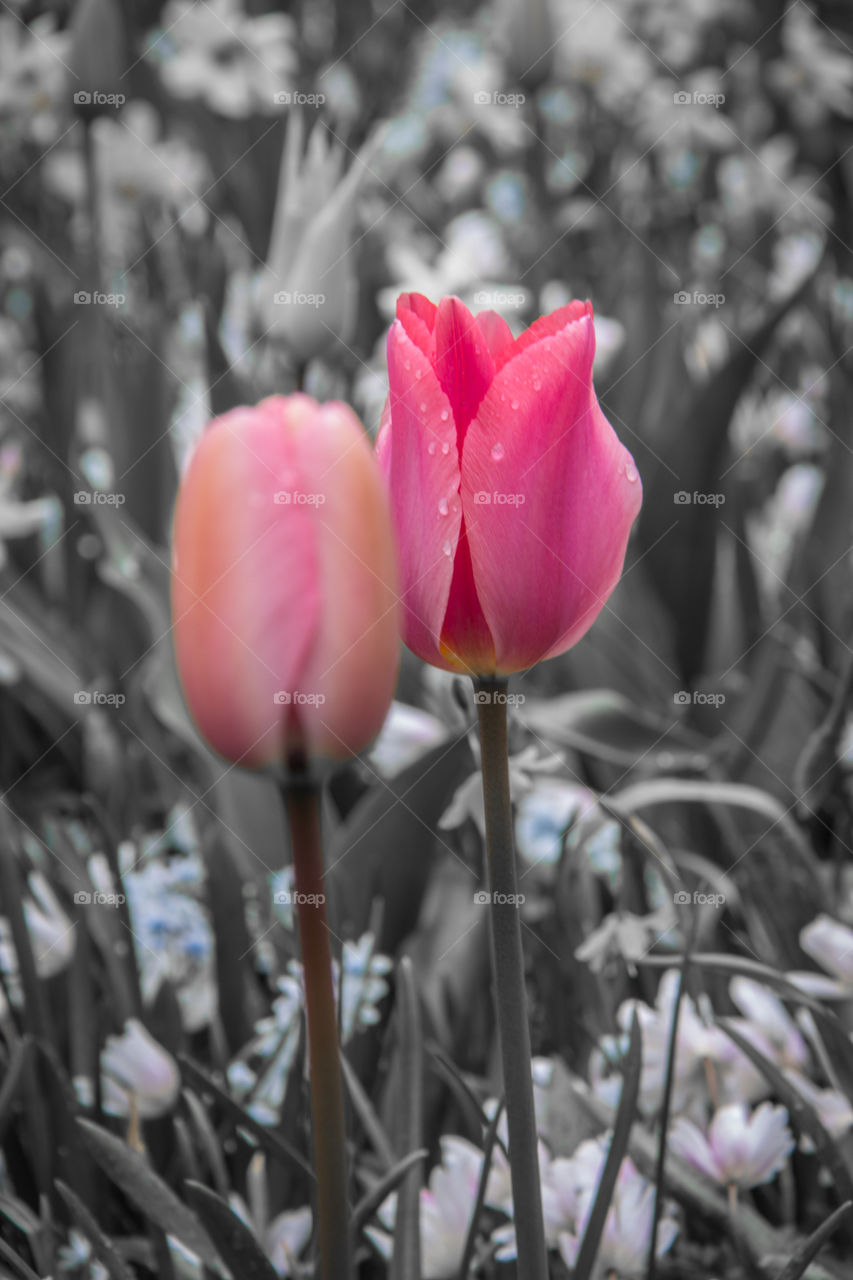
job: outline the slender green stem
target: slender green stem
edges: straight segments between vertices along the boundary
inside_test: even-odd
[[[296,906],[305,984],[315,1172],[317,1176],[317,1221],[322,1280],[349,1280],[352,1274],[349,1241],[349,1220],[343,1094],[329,929],[326,918],[319,810],[319,787],[306,774],[293,773],[283,787],[292,841]]]
[[[517,1274],[525,1280],[547,1280],[548,1270],[541,1198],[537,1137],[532,1082],[530,1033],[528,1025],[516,864],[513,844],[507,746],[506,680],[482,677],[475,681],[481,744],[489,884],[491,897],[490,915],[498,1028],[503,1068],[518,1265]]]

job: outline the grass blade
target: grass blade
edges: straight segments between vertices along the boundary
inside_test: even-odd
[[[419,1149],[422,1144],[423,1080],[423,1051],[418,991],[410,958],[404,957],[399,964],[397,988],[398,997],[400,1049],[397,1066],[399,1083],[398,1101],[400,1109],[400,1147],[405,1153]],[[421,1280],[420,1195],[422,1180],[422,1167],[416,1164],[408,1172],[399,1188],[390,1274],[392,1280]]]
[[[635,1010],[631,1022],[629,1048],[626,1057],[624,1080],[612,1139],[593,1206],[579,1250],[572,1280],[590,1280],[618,1176],[627,1148],[634,1119],[636,1115],[642,1058],[642,1036],[637,1015]]]
[[[777,1280],[801,1280],[809,1264],[834,1233],[853,1208],[853,1202],[846,1201],[810,1235],[796,1251],[785,1268],[778,1276]]]

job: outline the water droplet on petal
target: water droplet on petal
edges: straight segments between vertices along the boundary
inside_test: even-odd
[[[511,402],[511,410],[517,410],[519,406],[518,400],[514,399]]]
[[[442,546],[442,550],[444,555],[450,557],[452,553],[452,545],[449,540],[445,540]]]
[[[442,454],[446,456],[450,450],[450,445],[448,442],[444,442],[441,447]]]
[[[411,361],[405,359],[404,363],[404,367],[407,371],[411,369]]]
[[[491,453],[492,460],[499,461],[505,456],[505,450],[503,445],[499,441],[492,446]]]
[[[420,405],[420,410],[422,413],[426,411],[427,407],[427,406],[426,402],[421,402]]]
[[[532,384],[534,390],[537,391],[541,390],[541,385],[542,387],[541,381],[538,377],[534,377]]]
[[[638,481],[639,477],[637,470],[631,463],[626,465],[624,473],[627,480],[631,483]]]
[[[433,456],[436,452],[436,441],[431,441],[428,446],[428,453]]]
[[[415,371],[415,376],[416,380],[420,380],[422,376],[422,370],[419,369]]]
[[[448,500],[443,497],[439,500],[438,507],[439,513],[443,516],[447,516],[449,508],[448,505]]]
[[[449,417],[449,412],[446,408],[441,411],[440,417],[442,421],[447,421]]]

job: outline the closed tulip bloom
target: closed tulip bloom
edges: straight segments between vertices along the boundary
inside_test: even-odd
[[[418,294],[403,294],[388,339],[389,399],[376,451],[389,485],[400,552],[406,644],[420,657],[440,667],[477,676],[504,676],[564,652],[587,632],[620,578],[630,529],[640,509],[642,492],[637,470],[598,405],[591,381],[595,340],[591,304],[576,301],[540,319],[516,340],[505,321],[493,311],[473,316],[456,297],[443,298],[438,306]]]
[[[349,407],[339,403],[318,404],[305,395],[269,398],[253,408],[238,408],[211,422],[197,446],[180,485],[174,523],[172,601],[177,666],[188,706],[202,737],[223,757],[252,768],[288,760],[294,753],[339,759],[362,750],[378,733],[389,707],[395,682],[399,651],[394,554],[387,498],[362,428]]]

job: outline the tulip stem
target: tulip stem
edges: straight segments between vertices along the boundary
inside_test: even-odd
[[[314,1158],[317,1181],[317,1224],[322,1280],[348,1280],[352,1276],[349,1240],[349,1218],[343,1094],[330,940],[325,907],[324,876],[319,809],[319,787],[305,767],[293,768],[282,787],[292,842],[296,907],[305,986]]]
[[[498,1027],[503,1069],[519,1277],[529,1280],[547,1280],[548,1272],[538,1158],[538,1141],[533,1098],[530,1037],[528,1021],[516,865],[513,841],[508,765],[506,679],[481,677],[475,681],[481,745],[494,980]]]

